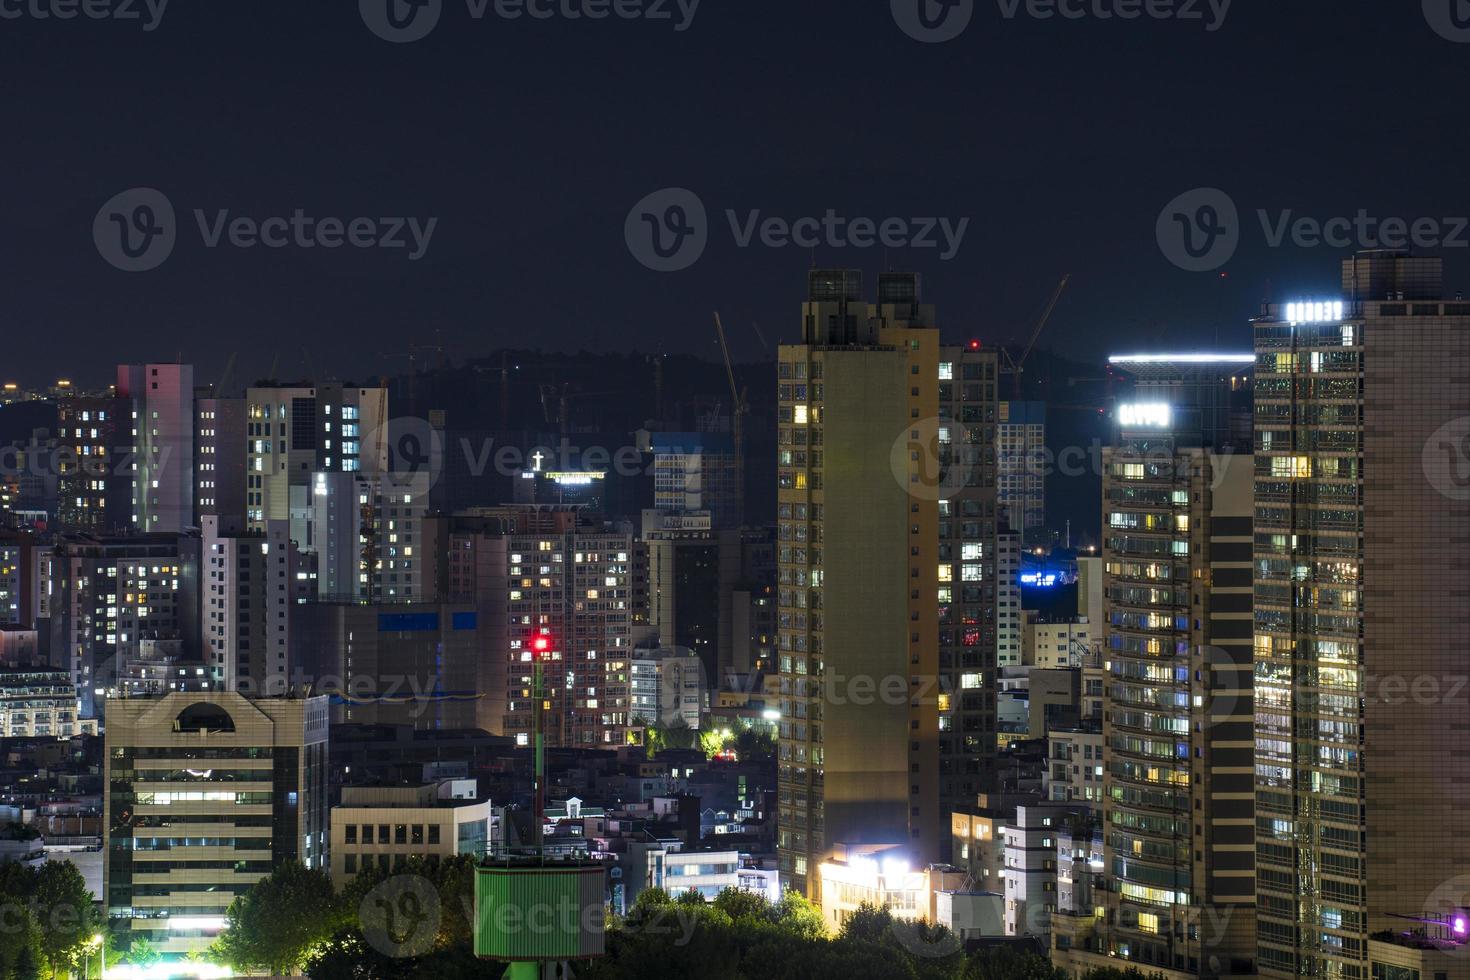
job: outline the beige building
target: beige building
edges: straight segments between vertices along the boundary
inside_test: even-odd
[[[905,845],[915,866],[947,858],[950,802],[968,801],[982,788],[995,748],[994,678],[996,641],[995,356],[974,346],[942,348],[932,306],[920,304],[917,275],[882,274],[876,304],[863,300],[860,272],[814,269],[803,309],[803,344],[781,347],[778,365],[778,590],[777,655],[781,686],[778,774],[780,874],[793,887],[820,901],[816,867],[826,859],[831,842]]]
[[[1032,618],[1023,627],[1023,663],[1028,666],[1047,668],[1081,667],[1089,657],[1095,640],[1095,626],[1082,617],[1060,622],[1045,622]]]
[[[105,834],[104,907],[115,927],[142,934],[164,956],[178,956],[205,949],[219,936],[229,904],[282,862],[299,861],[310,867],[325,867],[327,840],[327,698],[250,700],[233,692],[177,692],[154,698],[109,699],[105,732],[104,819]]]
[[[431,861],[465,854],[482,857],[489,853],[496,814],[489,800],[480,801],[452,796],[457,781],[443,783],[400,787],[343,787],[341,804],[330,809],[331,875],[339,887],[372,867],[386,872],[400,869],[411,856]]]

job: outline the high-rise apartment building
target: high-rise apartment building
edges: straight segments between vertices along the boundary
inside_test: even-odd
[[[119,365],[116,395],[132,402],[131,444],[133,456],[131,468],[133,505],[132,525],[141,533],[180,533],[194,524],[195,438],[194,378],[192,364]]]
[[[195,398],[195,524],[202,524],[203,515],[217,515],[227,520],[245,517],[246,453],[246,399],[217,396],[207,389],[200,389]]]
[[[434,601],[439,595],[437,523],[427,521],[432,483],[429,472],[397,473],[325,472],[313,473],[311,505],[301,549],[316,556],[317,595],[324,600],[340,601],[354,598],[370,602]]]
[[[109,396],[74,396],[57,402],[58,424],[56,455],[58,524],[62,530],[97,534],[118,533],[133,526],[133,409],[128,399]]]
[[[999,404],[999,422],[997,426],[998,497],[1008,516],[1009,529],[1025,536],[1045,527],[1046,443],[1046,403],[1036,401],[1004,401]]]
[[[1470,539],[1470,493],[1466,492],[1465,416],[1470,405],[1470,303],[1443,298],[1441,261],[1376,250],[1344,261],[1340,295],[1270,306],[1254,323],[1256,350],[1255,626],[1258,955],[1261,975],[1351,978],[1410,975],[1389,969],[1400,950],[1373,937],[1403,932],[1408,924],[1464,940],[1464,888],[1443,888],[1470,860],[1469,756],[1458,750],[1465,732],[1465,704],[1447,693],[1465,675],[1470,644],[1470,605],[1465,596],[1465,542]]]
[[[106,711],[104,776],[104,908],[115,927],[131,932],[171,959],[206,950],[224,928],[230,903],[284,862],[299,861],[312,868],[326,868],[328,816],[327,768],[328,699],[249,699],[233,692],[206,692],[111,700]]]
[[[626,743],[630,720],[630,666],[636,626],[646,621],[646,594],[640,595],[638,582],[647,559],[643,547],[632,534],[587,527],[570,527],[560,533],[510,534],[505,539],[504,641],[491,646],[507,655],[504,733],[522,744],[531,743],[533,716],[532,640],[543,631],[551,637],[551,649],[543,661],[547,710],[542,721],[548,745],[571,747],[619,746]]]
[[[388,470],[389,430],[387,388],[364,388],[342,383],[253,386],[246,393],[246,443],[245,508],[250,530],[261,531],[268,520],[292,520],[292,539],[303,545],[315,472],[360,472],[372,476]]]
[[[673,528],[689,526],[681,522],[694,515],[705,518],[710,529],[739,528],[743,521],[743,489],[739,484],[741,473],[732,437],[728,432],[644,432],[640,434],[640,447],[653,454],[654,498],[654,520],[671,520]],[[646,530],[651,516],[645,515]]]
[[[782,877],[820,900],[817,868],[840,845],[900,845],[917,862],[942,860],[949,848],[948,813],[982,788],[995,738],[993,678],[996,646],[995,358],[975,345],[943,348],[931,306],[921,305],[916,275],[882,274],[876,304],[864,300],[860,272],[814,269],[803,309],[802,344],[781,347],[778,365],[778,664],[781,682],[778,841]]]
[[[215,681],[225,689],[253,696],[285,694],[289,687],[291,607],[304,591],[296,575],[302,568],[301,559],[289,537],[288,521],[268,522],[264,534],[245,531],[243,517],[225,518],[208,514],[203,518],[200,566],[201,622],[204,658]]]
[[[1056,919],[1057,956],[1080,969],[1125,961],[1175,977],[1216,977],[1254,973],[1254,862],[1251,578],[1253,469],[1248,440],[1237,442],[1232,434],[1249,429],[1251,355],[1210,357],[1153,355],[1113,360],[1138,376],[1132,400],[1116,407],[1117,436],[1103,454],[1103,656],[1109,668],[1103,715],[1104,874],[1110,886],[1097,896],[1102,915]],[[1218,407],[1226,423],[1233,407],[1241,425],[1201,426],[1202,409]]]
[[[105,698],[142,690],[165,691],[178,680],[161,677],[181,662],[191,660],[198,631],[198,539],[161,535],[114,538],[76,537],[57,542],[47,562],[51,595],[48,599],[52,664],[70,670],[80,694],[85,717],[98,718]]]

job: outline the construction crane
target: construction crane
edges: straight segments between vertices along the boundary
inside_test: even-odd
[[[1070,279],[1070,273],[1063,277],[1050,299],[1032,333],[1028,343],[1019,360],[1014,359],[1005,348],[1001,348],[1001,355],[1004,359],[1003,370],[1007,370],[1016,377],[1014,389],[1018,397],[1022,392],[1022,378],[1025,365],[1050,319]]]
[[[416,391],[416,380],[418,356],[421,353],[437,353],[441,355],[441,360],[445,350],[442,346],[434,345],[410,345],[406,352],[379,352],[379,356],[389,358],[408,358],[408,392],[409,412],[410,416],[417,416]]]
[[[732,440],[734,445],[735,463],[735,483],[739,493],[743,496],[744,490],[744,472],[745,460],[743,436],[744,432],[744,416],[749,413],[748,390],[739,388],[736,379],[725,333],[720,315],[716,311],[714,315],[717,330],[717,334],[733,402],[732,415]]]

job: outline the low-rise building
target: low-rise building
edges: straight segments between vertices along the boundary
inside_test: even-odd
[[[834,846],[833,856],[819,866],[821,907],[828,930],[834,934],[840,931],[846,921],[864,904],[887,908],[895,920],[937,922],[937,893],[963,888],[967,876],[964,870],[950,865],[932,865],[915,869],[899,845],[860,845],[839,843]]]
[[[330,864],[332,878],[340,886],[373,867],[386,872],[402,868],[411,856],[430,861],[463,855],[486,856],[493,846],[494,810],[490,801],[467,800],[453,796],[458,780],[411,786],[347,786],[342,789],[341,804],[331,809]]]

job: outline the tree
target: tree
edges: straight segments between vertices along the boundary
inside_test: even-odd
[[[786,890],[777,908],[778,923],[783,929],[801,937],[813,939],[826,937],[826,926],[821,912],[806,898],[794,890]]]
[[[145,968],[153,965],[161,960],[162,955],[148,939],[140,937],[134,938],[123,958],[126,962],[139,967]]]
[[[237,970],[269,969],[277,975],[291,975],[302,964],[313,947],[327,941],[337,931],[341,917],[338,903],[329,877],[324,870],[307,868],[298,862],[290,862],[279,866],[233,902],[228,910],[226,928],[215,945],[215,953]]]
[[[44,955],[42,951],[40,930],[31,911],[17,898],[7,895],[0,902],[0,977],[14,977],[18,980],[29,980],[40,975]]]

